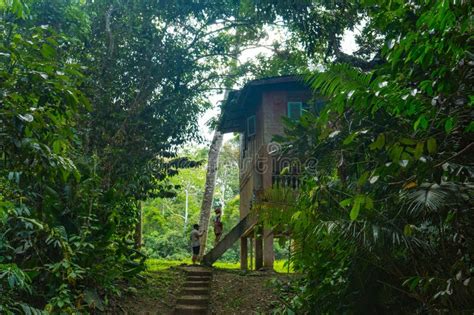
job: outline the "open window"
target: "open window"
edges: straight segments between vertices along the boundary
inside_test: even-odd
[[[247,118],[247,137],[250,137],[256,134],[256,116],[254,115]]]
[[[301,102],[288,102],[287,107],[287,112],[288,118],[292,119],[293,120],[298,120],[301,118],[303,109],[303,103]]]

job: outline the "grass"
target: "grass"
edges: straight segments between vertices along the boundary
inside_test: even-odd
[[[182,264],[192,264],[191,259],[175,260],[157,259],[151,258],[146,261],[147,269],[150,271],[158,271],[181,265]],[[217,261],[219,262],[214,263],[213,266],[220,269],[240,269],[240,262],[223,262]],[[286,260],[276,260],[274,263],[274,270],[279,273],[288,273],[288,267],[286,264]],[[290,273],[294,272],[290,265]]]
[[[175,267],[180,265],[183,264],[192,264],[192,263],[191,259],[175,260],[158,259],[152,258],[150,258],[146,260],[147,271],[158,271],[167,269],[171,267]]]

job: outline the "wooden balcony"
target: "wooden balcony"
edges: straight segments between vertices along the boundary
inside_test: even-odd
[[[300,176],[295,174],[287,175],[282,175],[272,174],[272,188],[289,188],[297,190],[300,188],[301,184],[301,180]]]

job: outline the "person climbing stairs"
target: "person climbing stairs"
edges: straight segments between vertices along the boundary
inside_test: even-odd
[[[204,255],[201,263],[206,266],[211,266],[218,259],[238,240],[248,231],[252,229],[257,223],[257,219],[253,216],[247,215],[236,225],[225,235],[223,239],[216,244],[213,249],[209,251],[206,255]]]

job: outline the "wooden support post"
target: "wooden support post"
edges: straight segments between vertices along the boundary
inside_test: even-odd
[[[242,237],[240,240],[240,261],[241,269],[243,270],[247,270],[248,268],[248,246],[247,239],[246,237]]]
[[[258,270],[263,267],[263,243],[262,236],[257,234],[255,234],[255,269]]]
[[[271,230],[269,229],[264,229],[263,232],[263,265],[264,267],[273,269],[274,258],[273,243],[273,234]]]

